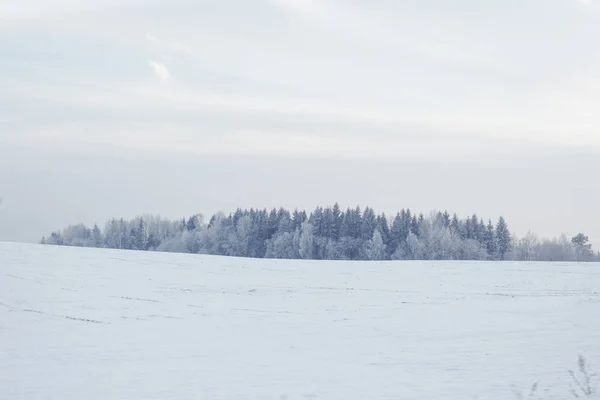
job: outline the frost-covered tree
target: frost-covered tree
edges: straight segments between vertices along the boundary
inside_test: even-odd
[[[451,228],[446,226],[442,213],[426,219],[421,223],[420,228],[421,234],[419,238],[421,253],[416,256],[420,259],[437,260],[450,260],[459,258],[459,251],[461,239],[457,233],[453,232]]]
[[[566,235],[562,234],[559,238],[555,238],[550,240],[546,239],[542,241],[540,248],[540,254],[539,261],[572,261],[576,259],[575,253],[570,241]]]
[[[267,242],[266,258],[289,259],[296,259],[300,258],[300,229],[297,229],[293,232],[285,231],[278,233]]]
[[[593,258],[593,252],[591,248],[591,244],[588,243],[589,239],[588,236],[584,235],[583,233],[579,233],[571,239],[576,257],[577,261],[591,261]]]
[[[140,217],[136,225],[133,229],[133,235],[134,235],[132,248],[138,250],[148,250],[148,239],[149,235],[147,229],[146,223],[142,217]]]
[[[104,242],[104,238],[102,232],[96,223],[94,226],[91,233],[91,247],[103,247]]]
[[[365,259],[370,260],[383,260],[387,258],[386,246],[383,239],[381,232],[377,228],[373,233],[372,237],[366,242],[364,251]]]
[[[459,259],[464,260],[485,260],[487,257],[487,252],[485,248],[481,244],[479,241],[472,239],[468,239],[460,241],[459,255]]]
[[[519,260],[528,261],[536,261],[539,259],[540,245],[539,237],[530,231],[528,231],[526,235],[522,238],[518,242],[516,250]]]
[[[511,235],[507,224],[503,216],[501,216],[498,221],[496,228],[497,248],[497,252],[500,259],[503,260],[505,259],[505,255],[511,250],[511,243],[512,245]]]
[[[406,242],[406,245],[400,255],[400,259],[410,259],[414,260],[419,259],[423,259],[425,255],[424,246],[421,242],[418,236],[411,230],[408,235]]]
[[[237,224],[231,231],[228,238],[229,244],[229,253],[228,255],[244,257],[248,257],[251,253],[251,247],[253,243],[252,237],[253,233],[253,221],[251,215],[244,215],[237,220]]]
[[[306,222],[301,225],[299,240],[299,254],[301,258],[306,259],[314,259],[315,252],[314,233],[314,229],[312,223]]]
[[[393,220],[390,230],[390,237],[389,248],[390,254],[394,254],[401,245],[405,240],[403,227],[404,223],[402,216],[399,211]]]
[[[229,219],[222,213],[216,213],[211,219],[211,221],[207,229],[207,233],[204,238],[204,242],[202,246],[208,254],[221,255],[231,255],[230,242],[230,234],[233,229],[233,221]]]
[[[495,259],[496,257],[498,248],[497,243],[497,239],[494,227],[491,220],[488,220],[488,224],[485,228],[484,236],[484,244],[487,251],[488,257],[490,259]]]
[[[62,236],[64,243],[72,246],[85,247],[90,247],[92,244],[91,236],[92,236],[91,230],[82,224],[78,224],[69,226],[62,231]]]

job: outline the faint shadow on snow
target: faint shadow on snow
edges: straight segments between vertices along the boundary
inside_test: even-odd
[[[151,302],[156,303],[160,303],[159,301],[151,299],[137,298],[128,297],[124,296],[110,296],[111,298],[115,298],[128,300],[137,301]]]
[[[51,317],[62,318],[77,321],[100,324],[104,324],[108,322],[106,322],[85,318],[81,318],[64,315],[53,314],[38,310],[23,308],[16,307],[0,302],[0,306],[3,306],[10,309],[25,312],[35,313]]]

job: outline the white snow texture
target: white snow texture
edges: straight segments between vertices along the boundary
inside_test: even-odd
[[[600,363],[600,271],[599,264],[400,261],[396,262],[288,261],[0,243],[0,399],[241,399],[515,399],[515,389],[526,397],[532,383],[539,382],[538,399],[571,399],[569,369],[577,370],[577,356],[583,353],[592,368]]]

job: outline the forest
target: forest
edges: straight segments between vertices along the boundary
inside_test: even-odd
[[[332,206],[315,208],[311,213],[297,209],[291,212],[285,209],[239,209],[228,215],[216,213],[207,222],[201,213],[174,221],[154,215],[142,215],[131,220],[111,219],[102,229],[96,224],[92,228],[83,224],[71,225],[60,231],[56,231],[41,240],[41,244],[170,252],[193,253],[229,256],[260,258],[330,260],[506,260],[529,261],[600,261],[600,253],[594,252],[587,236],[581,233],[570,238],[564,234],[552,239],[542,239],[530,232],[520,239],[512,234],[503,216],[494,222],[490,219],[486,221],[475,214],[465,218],[439,211],[430,212],[427,216],[404,208],[391,218],[368,207],[363,209],[359,206],[342,210],[337,203]]]

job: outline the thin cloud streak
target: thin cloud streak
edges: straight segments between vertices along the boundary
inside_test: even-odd
[[[163,64],[159,62],[155,61],[149,61],[150,66],[151,66],[153,71],[157,77],[164,81],[168,80],[171,76],[166,66]]]

